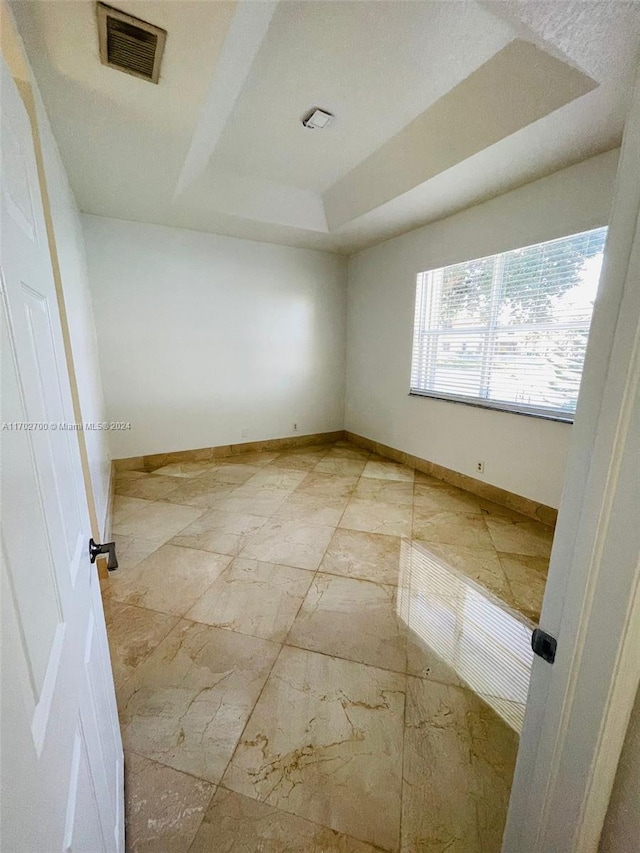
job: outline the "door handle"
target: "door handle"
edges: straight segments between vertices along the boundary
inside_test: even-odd
[[[107,554],[107,570],[112,571],[118,568],[118,561],[116,555],[116,544],[114,541],[106,543],[100,544],[94,542],[93,538],[91,538],[89,544],[89,552],[91,564],[95,563],[97,557],[101,554]]]

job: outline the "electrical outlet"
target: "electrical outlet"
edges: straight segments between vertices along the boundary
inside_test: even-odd
[[[476,464],[476,471],[479,473],[484,473],[485,465],[484,461],[478,461]]]
[[[296,431],[298,430],[298,426],[297,422],[293,422],[292,425],[292,431]]]
[[[247,438],[249,434],[249,430],[247,428],[243,428],[241,431],[241,437],[246,438]]]

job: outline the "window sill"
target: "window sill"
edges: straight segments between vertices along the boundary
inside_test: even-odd
[[[540,419],[553,421],[570,425],[574,423],[574,418],[571,416],[532,411],[521,410],[514,407],[512,408],[505,404],[492,404],[473,399],[465,399],[451,395],[439,394],[434,394],[426,392],[410,391],[409,394],[410,397],[431,399],[499,412]]]

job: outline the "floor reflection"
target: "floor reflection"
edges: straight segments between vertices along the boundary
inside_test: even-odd
[[[505,604],[456,570],[426,548],[414,541],[402,540],[401,547],[397,611],[401,620],[409,629],[416,657],[434,651],[442,661],[455,672],[456,676],[497,712],[504,721],[519,734],[522,729],[533,655],[530,645],[532,626],[525,618],[506,608]]]

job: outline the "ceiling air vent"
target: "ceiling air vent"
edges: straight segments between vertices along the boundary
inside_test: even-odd
[[[166,31],[158,27],[101,3],[97,3],[100,53],[101,62],[106,65],[154,83],[158,82],[161,62],[166,36]]]

